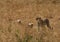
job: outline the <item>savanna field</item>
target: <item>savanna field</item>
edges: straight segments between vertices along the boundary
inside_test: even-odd
[[[0,0],[0,42],[60,42],[60,0]],[[42,26],[40,30],[38,33],[37,20],[36,22],[36,17],[41,17],[43,19],[48,18],[50,22],[50,24],[53,28],[53,30],[52,30],[45,26],[43,28]],[[28,27],[28,23],[29,23],[32,22],[33,24],[33,28]],[[19,19],[23,22],[21,24],[16,21]]]

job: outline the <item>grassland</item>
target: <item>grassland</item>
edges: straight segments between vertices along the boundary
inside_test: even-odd
[[[0,0],[0,42],[60,42],[60,22],[59,17],[60,19],[60,2],[59,4],[60,1],[59,0],[55,0],[58,2],[54,2],[53,0]],[[50,24],[53,28],[53,30],[51,30],[46,27],[40,27],[43,28],[39,33],[37,30],[37,23],[35,19],[37,17],[42,17],[42,19],[48,18],[50,22]],[[27,26],[29,22],[33,22],[34,23],[34,27],[32,28],[27,27]],[[22,20],[22,24],[20,24],[14,21],[18,20],[16,19],[21,19]],[[51,18],[52,17],[54,18]]]

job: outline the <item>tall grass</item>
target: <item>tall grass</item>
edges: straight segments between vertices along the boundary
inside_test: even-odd
[[[25,38],[24,36],[23,42],[30,42],[28,41],[32,40],[33,36],[26,34],[25,33]]]
[[[16,30],[15,35],[17,42],[22,42],[22,39],[20,39],[19,30]]]

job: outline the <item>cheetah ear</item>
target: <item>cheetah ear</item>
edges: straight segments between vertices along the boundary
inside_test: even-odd
[[[35,19],[38,20],[38,18]]]
[[[41,18],[42,17],[37,17],[36,20],[40,20]]]

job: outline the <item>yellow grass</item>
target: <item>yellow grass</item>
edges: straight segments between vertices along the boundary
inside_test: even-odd
[[[43,0],[45,1],[41,0],[0,0],[0,42],[60,42],[60,19],[59,21],[60,15],[60,3],[56,3],[56,4],[51,2],[54,0]],[[50,22],[50,24],[53,28],[53,30],[51,30],[46,27],[40,27],[44,29],[39,30],[41,31],[39,33],[38,30],[37,23],[35,19],[37,18],[35,17],[42,17],[42,19],[48,18]],[[33,28],[29,28],[28,25],[29,22],[33,22],[34,24]],[[22,24],[20,24],[14,21],[18,20],[16,19],[21,19],[22,20]],[[60,1],[58,0],[58,1],[56,0],[58,2]],[[52,17],[54,18],[51,18]]]

